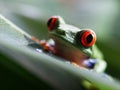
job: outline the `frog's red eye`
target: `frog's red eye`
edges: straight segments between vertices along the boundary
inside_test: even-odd
[[[58,17],[56,16],[54,16],[50,18],[47,23],[48,29],[49,30],[51,31],[57,28],[59,24]]]
[[[83,46],[88,47],[92,46],[96,41],[96,34],[91,30],[85,30],[82,34],[80,38],[80,42],[81,42]]]

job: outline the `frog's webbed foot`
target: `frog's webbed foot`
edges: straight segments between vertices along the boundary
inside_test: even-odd
[[[43,43],[43,47],[44,51],[54,54],[56,54],[56,50],[54,49],[55,45],[55,42],[51,39],[47,41],[48,42]]]
[[[42,46],[42,47],[45,52],[49,52],[53,54],[57,53],[56,52],[54,48],[55,44],[53,40],[51,39],[47,41],[45,40],[40,40],[33,36],[32,35],[32,40],[39,45]]]

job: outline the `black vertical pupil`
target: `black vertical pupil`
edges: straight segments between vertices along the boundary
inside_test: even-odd
[[[52,20],[52,18],[48,20],[47,25],[49,27]]]
[[[91,43],[92,39],[93,41],[93,36],[90,34],[89,34],[86,39],[87,43]]]

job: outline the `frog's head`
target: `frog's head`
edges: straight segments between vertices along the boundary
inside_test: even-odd
[[[64,20],[59,16],[54,16],[50,18],[47,23],[48,29],[51,36],[55,38],[52,39],[58,38],[65,41],[71,45],[74,46],[90,56],[92,53],[92,47],[96,41],[96,34],[94,33],[95,32],[89,29],[86,29],[82,30],[78,28],[71,25],[66,24]]]

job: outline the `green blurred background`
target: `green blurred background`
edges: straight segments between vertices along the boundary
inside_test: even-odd
[[[41,39],[47,39],[48,37],[46,25],[46,20],[47,22],[48,18],[54,15],[59,15],[63,17],[67,23],[74,25],[80,28],[90,28],[94,30],[96,32],[97,36],[97,44],[103,53],[106,61],[107,61],[108,65],[106,72],[107,73],[118,79],[120,79],[120,53],[120,11],[120,1],[118,0],[0,0],[0,13],[10,20],[15,24],[30,34],[35,36]],[[38,33],[40,29],[42,29],[42,33]],[[0,58],[1,60],[2,58],[2,54]]]

